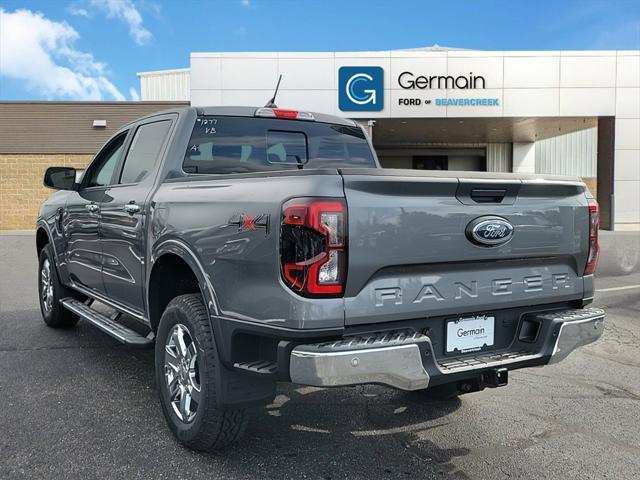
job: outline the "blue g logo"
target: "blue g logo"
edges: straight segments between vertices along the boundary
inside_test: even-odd
[[[340,67],[339,72],[339,109],[342,111],[382,111],[384,103],[384,76],[382,67],[353,67]]]

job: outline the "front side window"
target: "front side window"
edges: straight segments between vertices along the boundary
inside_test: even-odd
[[[143,180],[153,171],[165,141],[171,124],[170,119],[142,125],[137,128],[126,157],[119,183],[124,184],[137,183]]]
[[[112,180],[114,171],[117,165],[121,155],[126,137],[126,132],[123,132],[106,145],[101,152],[99,152],[84,178],[83,183],[83,188],[109,186]]]
[[[305,121],[247,117],[203,116],[197,118],[185,155],[183,166],[184,172],[194,174],[210,174],[239,173],[276,170],[339,167],[375,167],[375,162],[369,145],[361,129],[357,127]]]

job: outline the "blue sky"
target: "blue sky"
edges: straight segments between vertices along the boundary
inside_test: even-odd
[[[68,0],[28,1],[0,0],[0,100],[90,100],[128,100],[137,98],[139,84],[135,72],[189,67],[189,54],[193,51],[316,51],[383,50],[438,45],[487,50],[531,50],[640,49],[640,1],[622,0],[532,1],[322,0],[236,0],[202,1],[188,0],[164,2],[156,0]]]

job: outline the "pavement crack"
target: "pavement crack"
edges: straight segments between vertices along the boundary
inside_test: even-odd
[[[567,375],[563,375],[562,380],[567,383],[580,387],[592,388],[603,395],[597,396],[580,396],[572,395],[566,398],[576,399],[577,398],[615,398],[635,400],[640,400],[640,394],[636,393],[625,386],[618,385],[599,379],[587,379],[583,377]],[[552,376],[530,371],[523,371],[518,374],[526,377],[531,376],[538,378],[543,378],[557,380],[558,376]],[[556,398],[565,398],[561,396],[556,396]]]
[[[620,360],[607,356],[590,351],[585,349],[583,352],[585,355],[590,356],[614,363],[624,366],[634,368],[640,368],[640,364],[631,363]]]
[[[564,422],[557,419],[543,416],[534,412],[528,411],[527,413],[533,417],[539,419],[540,421],[552,424],[552,428],[547,430],[548,433],[544,435],[544,438],[549,438],[553,436],[560,436],[572,433],[584,435],[595,439],[617,449],[630,453],[635,456],[640,455],[640,447],[630,445],[628,442],[619,440],[609,435],[585,428],[577,424]]]

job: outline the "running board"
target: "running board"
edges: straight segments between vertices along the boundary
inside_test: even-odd
[[[60,301],[64,307],[95,326],[117,340],[126,345],[139,348],[144,348],[152,346],[154,342],[154,335],[151,331],[146,337],[99,312],[82,302],[72,298],[65,298]]]

